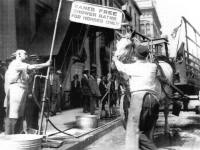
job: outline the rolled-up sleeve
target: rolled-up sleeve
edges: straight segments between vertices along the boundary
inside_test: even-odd
[[[29,64],[25,63],[21,62],[23,63],[17,63],[16,66],[16,70],[19,71],[27,71],[27,70],[29,66]]]
[[[113,60],[118,71],[125,73],[128,75],[130,74],[131,64],[124,64],[117,59],[117,57],[114,57]]]

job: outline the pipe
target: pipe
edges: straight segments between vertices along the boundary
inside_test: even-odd
[[[42,105],[40,117],[40,122],[39,127],[38,134],[41,134],[42,127],[44,115],[44,110],[46,98],[47,86],[49,75],[50,69],[50,65],[47,70],[47,76],[46,74],[45,84],[44,91],[42,99]],[[62,0],[60,0],[58,9],[55,23],[54,31],[52,40],[52,44],[51,46],[49,60],[52,61],[52,57],[53,51],[55,40],[57,28],[58,20],[59,17],[62,4]]]

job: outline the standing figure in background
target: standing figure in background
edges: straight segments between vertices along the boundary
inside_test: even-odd
[[[61,70],[57,70],[56,73],[58,75],[59,83],[59,90],[60,92],[58,94],[59,100],[58,98],[56,108],[58,112],[61,112],[62,110],[62,98],[63,94],[62,87],[62,74]]]
[[[51,92],[49,93],[51,94],[50,99],[50,109],[51,115],[56,115],[57,110],[58,111],[60,112],[61,110],[61,108],[57,109],[58,107],[59,104],[60,106],[60,86],[61,82],[60,84],[60,79],[59,75],[55,72],[53,68],[51,68],[49,77],[50,81]]]
[[[101,95],[100,92],[97,82],[96,75],[96,68],[95,70],[91,70],[91,75],[89,77],[89,85],[91,90],[92,96],[90,100],[90,113],[91,115],[95,114],[95,103],[98,108],[99,99]]]
[[[6,111],[5,132],[5,134],[13,134],[20,133],[23,129],[23,124],[25,105],[27,92],[28,86],[28,78],[29,80],[28,70],[40,69],[46,67],[50,66],[50,61],[45,62],[47,63],[37,64],[31,64],[31,65],[25,62],[27,55],[25,50],[17,50],[15,53],[16,58],[10,63],[7,70],[5,74],[5,91],[6,95],[5,99],[4,104],[7,110]]]
[[[116,84],[116,77],[113,73],[110,81],[111,85],[110,86],[110,96],[109,94],[110,98],[110,107],[109,105],[110,109],[110,113],[113,114],[114,114],[114,105],[116,108],[117,102],[117,94],[118,90],[117,87],[118,89],[118,84]]]
[[[73,81],[71,83],[71,101],[72,107],[76,108],[77,107],[81,106],[81,94],[80,90],[81,92],[81,86],[80,88],[81,84],[80,83],[78,74],[75,74],[73,77]]]
[[[83,75],[81,81],[81,88],[82,86],[81,90],[82,94],[83,108],[83,112],[86,113],[90,111],[90,100],[92,95],[91,90],[89,84],[89,70],[85,69],[84,71],[83,69]]]
[[[5,116],[4,103],[5,94],[4,89],[4,76],[5,72],[3,64],[4,63],[0,64],[0,133],[4,131],[4,118]]]
[[[104,96],[104,98],[102,101],[102,110],[106,111],[105,110],[105,105],[108,100],[108,93],[105,97],[104,95],[106,94],[108,90],[107,87],[108,82],[106,76],[102,76],[102,77],[101,81],[99,85],[99,89],[101,94],[101,100]]]

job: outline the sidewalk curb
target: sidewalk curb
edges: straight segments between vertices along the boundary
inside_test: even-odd
[[[121,120],[122,119],[118,118],[114,120],[109,123],[108,123],[102,127],[86,135],[79,138],[77,138],[77,142],[73,144],[72,143],[69,147],[69,144],[65,144],[64,142],[63,146],[62,146],[57,150],[80,150],[91,144],[95,141],[99,139],[99,138],[103,136],[117,127],[121,125]]]

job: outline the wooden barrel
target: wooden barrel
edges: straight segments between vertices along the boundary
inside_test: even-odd
[[[78,128],[87,129],[93,128],[97,128],[98,126],[98,119],[97,115],[82,115],[80,116],[76,116],[76,124]]]
[[[19,150],[41,150],[42,137],[41,135],[25,134],[14,134],[12,135],[6,135],[0,136],[0,141],[1,149],[5,149],[6,150],[6,149]]]

